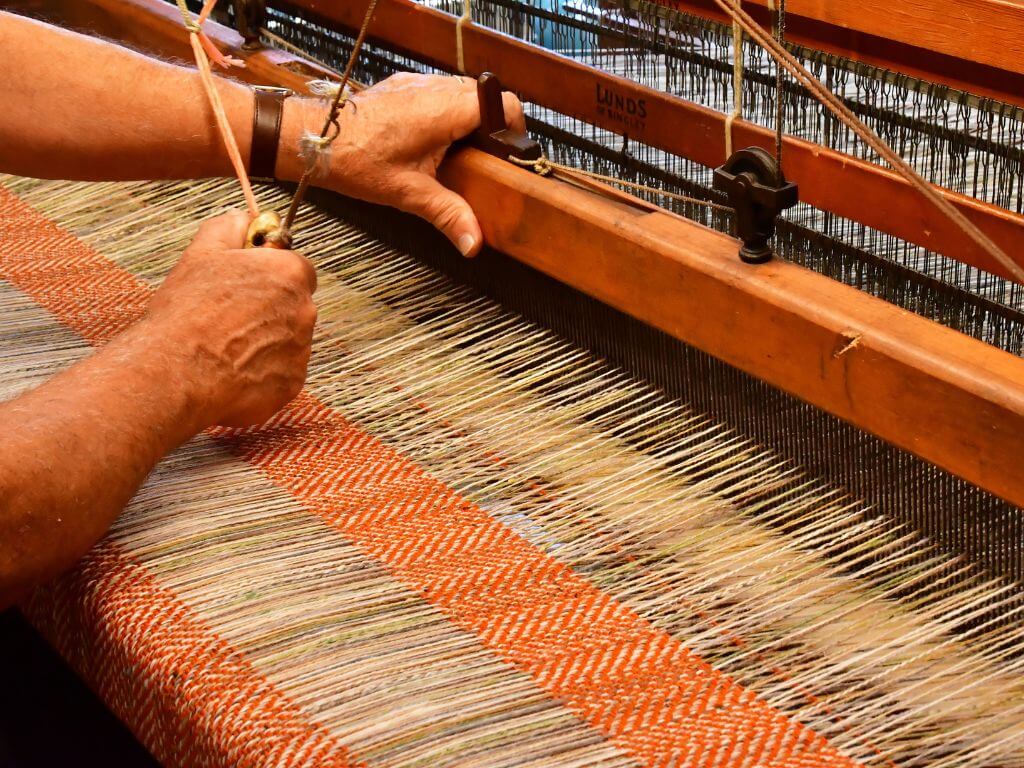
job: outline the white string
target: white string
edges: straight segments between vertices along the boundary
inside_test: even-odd
[[[307,87],[311,95],[332,100],[336,98],[341,85],[337,82],[322,79],[312,80],[307,82]]]
[[[463,7],[463,12],[456,24],[456,43],[457,67],[460,74],[466,74],[464,59],[463,36],[463,25],[467,23],[472,23],[472,11],[471,0],[464,0]]]
[[[329,167],[329,163],[332,141],[331,137],[322,137],[316,133],[308,130],[300,137],[300,155],[305,162],[307,168],[315,178],[325,176]]]

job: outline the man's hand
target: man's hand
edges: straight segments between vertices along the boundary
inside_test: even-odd
[[[482,232],[472,209],[462,197],[441,185],[436,178],[436,170],[451,144],[473,132],[481,124],[476,81],[470,78],[399,73],[352,97],[352,103],[343,109],[340,120],[341,132],[331,149],[329,175],[316,183],[346,195],[390,206],[421,216],[442,231],[465,256],[476,255],[482,244]],[[503,93],[506,121],[511,128],[525,132],[525,124],[521,103],[512,93]],[[315,125],[318,130],[326,116],[325,102],[299,99],[307,127]]]
[[[263,421],[297,394],[304,382],[316,312],[311,299],[316,279],[310,263],[294,252],[265,249],[241,250],[248,221],[244,214],[229,214],[207,222],[150,303],[148,316],[103,347],[34,390],[0,406],[0,552],[0,610],[39,583],[73,564],[100,538],[154,466],[168,452],[212,424],[245,425]]]
[[[0,78],[0,95],[6,108],[0,112],[0,170],[21,175],[73,179],[112,179],[199,178],[233,173],[196,71],[152,60],[133,51],[0,11],[0,48],[6,68],[12,72],[32,72],[32,77]],[[483,244],[480,226],[465,200],[436,181],[436,169],[451,144],[476,129],[480,121],[476,82],[472,78],[398,74],[353,97],[340,115],[340,134],[330,151],[329,173],[315,183],[344,194],[420,215],[437,227],[466,255],[474,255]],[[329,108],[324,99],[292,98],[286,101],[275,173],[282,179],[297,181],[305,166],[299,152],[301,136],[308,131],[320,133]],[[254,100],[247,85],[216,77],[216,87],[245,158],[251,146]],[[523,109],[513,94],[504,94],[505,117],[511,129],[524,130]],[[133,85],[125,88],[107,87],[114,80]]]
[[[200,387],[203,419],[210,424],[241,426],[263,422],[298,394],[305,380],[316,313],[312,298],[317,278],[310,262],[295,252],[266,248],[242,249],[249,218],[243,213],[231,213],[205,222],[187,250],[151,301],[147,323],[193,358],[192,370]]]

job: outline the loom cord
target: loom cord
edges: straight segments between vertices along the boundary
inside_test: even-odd
[[[201,26],[215,7],[217,0],[206,0],[198,17],[194,20],[184,0],[176,0],[185,25],[189,33],[190,42],[203,87],[212,111],[226,151],[242,190],[250,217],[254,219],[261,214],[244,162],[221,99],[214,82],[209,59],[206,50],[207,46],[217,50],[208,39],[204,44]]]
[[[822,104],[831,111],[848,128],[855,133],[898,174],[944,214],[1009,273],[1017,282],[1024,282],[1024,269],[1013,260],[990,238],[960,212],[931,184],[922,177],[898,154],[881,139],[878,134],[862,121],[834,94],[812,74],[776,40],[766,33],[746,11],[726,0],[714,0],[715,4],[727,13],[753,39],[763,48]]]
[[[733,154],[733,125],[736,119],[742,118],[743,106],[743,86],[744,70],[743,47],[743,30],[735,20],[732,25],[733,45],[733,95],[734,101],[732,110],[725,120],[724,129],[725,153],[727,158]]]
[[[463,28],[466,23],[472,24],[472,9],[471,0],[464,0],[463,5],[463,12],[456,24],[456,47],[457,69],[460,74],[465,74],[464,50],[463,35]]]
[[[785,95],[784,86],[784,70],[780,62],[776,61],[775,83],[776,97],[776,162],[780,175],[784,178],[782,157],[783,153],[784,115],[785,117],[784,100]],[[786,0],[778,0],[778,4],[773,0],[769,0],[769,8],[773,13],[775,24],[775,38],[780,46],[785,47]]]
[[[636,190],[658,195],[681,202],[704,207],[721,212],[732,213],[733,207],[676,193],[655,187],[641,184],[555,162],[545,157],[534,160],[519,159],[511,155],[507,159],[517,165],[534,170],[538,175],[545,176],[587,178]]]

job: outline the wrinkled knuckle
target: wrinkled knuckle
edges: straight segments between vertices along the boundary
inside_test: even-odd
[[[279,273],[289,288],[296,289],[307,290],[307,267],[304,262],[304,257],[293,252],[289,252],[291,257],[282,261],[279,269]]]
[[[300,306],[298,313],[299,327],[306,334],[311,333],[316,323],[318,316],[318,310],[311,300]]]
[[[290,379],[285,389],[284,395],[285,399],[285,403],[292,401],[301,393],[305,382],[305,370],[303,367],[301,374]]]
[[[460,214],[460,209],[453,203],[445,202],[435,203],[431,212],[431,219],[436,227],[443,230],[455,224],[458,219]]]

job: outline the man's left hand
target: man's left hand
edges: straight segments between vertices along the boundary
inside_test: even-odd
[[[474,256],[484,243],[480,226],[470,206],[462,197],[437,182],[436,171],[451,144],[473,132],[481,124],[476,82],[473,78],[399,73],[352,97],[352,104],[342,109],[339,136],[330,149],[328,176],[315,182],[339,193],[413,213],[432,223],[466,256]],[[513,93],[503,93],[506,121],[511,129],[526,133],[522,105]],[[326,114],[325,102],[303,99],[301,103],[307,128],[322,123]]]

